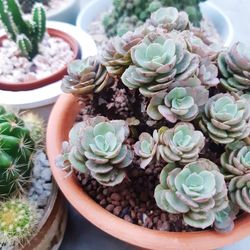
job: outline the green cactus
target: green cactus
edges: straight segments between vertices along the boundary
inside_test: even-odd
[[[33,233],[36,229],[39,219],[39,214],[35,207],[26,200],[18,199],[13,199],[3,202],[0,206],[0,243],[5,244],[7,243],[13,245],[19,244],[28,240],[28,239]]]
[[[6,111],[1,105],[0,108],[0,199],[11,194],[22,190],[22,186],[29,180],[31,167],[32,167],[32,157],[34,150],[34,142],[30,136],[30,132],[24,125],[23,121],[14,114]]]
[[[15,41],[22,55],[26,57],[31,60],[34,56],[38,54],[39,44],[43,39],[46,28],[46,16],[44,8],[42,4],[35,4],[32,11],[32,21],[28,21],[23,18],[23,14],[20,6],[16,0],[4,0],[0,2],[0,18],[6,31],[9,36],[9,38]]]

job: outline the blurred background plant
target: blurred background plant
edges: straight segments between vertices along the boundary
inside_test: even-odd
[[[168,8],[169,6],[176,7],[179,11],[184,10],[189,16],[190,21],[196,26],[198,26],[202,18],[202,15],[199,7],[199,3],[205,0],[155,0],[130,0],[126,1],[120,0],[113,0],[113,7],[112,11],[106,14],[103,19],[103,23],[105,30],[106,34],[110,37],[117,35],[122,35],[128,31],[140,25],[148,18],[149,18],[151,13],[163,6]]]

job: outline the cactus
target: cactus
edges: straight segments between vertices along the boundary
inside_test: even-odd
[[[4,0],[0,2],[0,18],[7,33],[10,39],[12,39],[17,45],[22,55],[26,57],[30,60],[36,55],[38,54],[39,44],[42,40],[44,36],[46,28],[46,16],[44,8],[42,4],[35,4],[32,10],[32,21],[28,21],[23,18],[23,14],[20,6],[16,0]]]
[[[26,242],[36,229],[39,221],[39,214],[35,207],[27,201],[23,199],[12,199],[4,202],[0,205],[0,243],[3,244],[16,245],[21,243]]]
[[[16,192],[21,191],[23,186],[28,182],[30,176],[30,172],[32,165],[32,157],[34,150],[34,141],[31,139],[30,132],[24,125],[23,121],[18,117],[14,114],[6,111],[1,105],[0,108],[0,198],[2,198]]]

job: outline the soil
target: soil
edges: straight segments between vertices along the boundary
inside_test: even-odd
[[[16,45],[13,41],[7,39],[3,40],[0,46],[0,61],[5,63],[0,67],[0,81],[9,82],[20,82],[32,81],[44,78],[49,76],[57,72],[63,68],[69,62],[73,59],[73,52],[67,42],[60,38],[54,37],[50,37],[47,33],[44,39],[39,48],[40,53],[37,55],[30,61],[25,57],[21,56],[19,51]]]

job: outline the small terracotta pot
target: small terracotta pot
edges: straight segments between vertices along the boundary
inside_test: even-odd
[[[56,157],[61,151],[61,145],[63,141],[68,139],[68,134],[75,121],[76,116],[80,109],[76,98],[70,95],[64,94],[60,96],[53,109],[49,120],[47,134],[47,152],[54,177],[60,188],[70,203],[77,209],[79,213],[99,228],[111,235],[133,245],[146,249],[165,250],[163,249],[189,250],[216,249],[232,243],[250,235],[250,214],[243,214],[236,222],[235,228],[231,233],[225,234],[220,234],[210,230],[205,230],[197,232],[165,232],[154,230],[144,228],[125,221],[108,212],[98,204],[85,193],[75,177],[73,176],[65,178],[66,173],[56,167],[55,162]]]
[[[51,75],[47,77],[33,81],[21,82],[13,83],[5,81],[0,81],[0,89],[2,90],[17,91],[24,91],[39,88],[57,81],[61,79],[67,72],[67,66],[66,64],[63,68]],[[79,46],[76,40],[67,34],[59,30],[48,28],[47,31],[51,37],[57,37],[62,39],[68,43],[73,52],[73,59],[76,59],[79,55]],[[8,38],[6,37],[8,36],[4,35],[0,37],[0,47],[1,45],[3,40]]]

